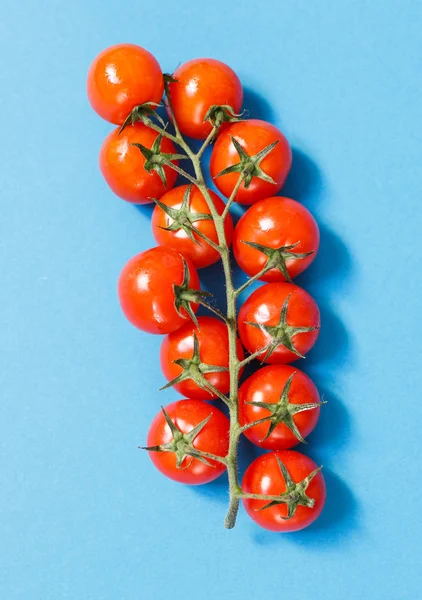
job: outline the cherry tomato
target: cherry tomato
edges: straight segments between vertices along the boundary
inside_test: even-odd
[[[159,198],[174,186],[178,174],[170,167],[164,165],[163,169],[165,174],[166,184],[165,186],[158,173],[154,170],[147,172],[145,168],[146,159],[138,147],[131,144],[141,144],[148,149],[152,148],[157,139],[157,133],[141,123],[136,123],[135,125],[126,127],[119,135],[119,128],[112,131],[105,139],[101,148],[99,160],[101,171],[107,183],[116,195],[129,202],[137,204],[151,203],[153,198]],[[159,142],[161,151],[168,154],[175,154],[175,148],[172,142],[165,137]],[[177,161],[172,161],[177,165]]]
[[[317,223],[309,211],[298,202],[289,198],[281,197],[271,197],[262,200],[250,207],[243,215],[236,226],[233,241],[233,251],[238,265],[250,276],[254,276],[267,266],[276,265],[258,279],[268,282],[288,280],[295,277],[309,266],[315,258],[319,245],[319,231]]]
[[[242,85],[236,74],[229,66],[217,60],[204,58],[191,60],[179,66],[173,75],[177,82],[170,83],[169,88],[174,114],[181,132],[186,135],[196,139],[205,139],[211,131],[212,127],[209,122],[203,121],[208,109],[213,105],[227,105],[234,109],[234,113],[239,113],[242,105],[243,95]]]
[[[158,470],[170,479],[183,483],[196,485],[210,482],[220,476],[225,471],[225,465],[218,461],[200,454],[201,452],[223,457],[227,455],[229,444],[229,422],[226,416],[218,409],[204,402],[196,400],[187,399],[175,402],[169,405],[154,418],[148,433],[147,442],[148,448],[155,448],[149,452],[151,460]]]
[[[247,350],[251,353],[264,349],[258,356],[259,360],[272,364],[288,363],[303,357],[314,345],[318,336],[320,324],[320,316],[318,306],[310,295],[300,287],[289,283],[269,283],[260,287],[249,296],[239,311],[238,328],[241,341]]]
[[[292,157],[290,146],[283,134],[273,125],[264,121],[256,120],[248,120],[230,124],[218,137],[214,145],[210,162],[210,170],[216,186],[224,196],[229,197],[237,183],[241,172],[249,173],[236,194],[236,201],[242,204],[252,204],[279,191],[284,183],[291,167]],[[250,157],[255,159],[251,161],[241,157],[239,153],[243,154],[242,149]],[[231,171],[219,176],[226,169]],[[267,149],[263,158],[261,152]],[[236,141],[240,147],[236,148]]]
[[[128,115],[135,106],[148,102],[160,103],[163,93],[164,86],[161,68],[153,55],[142,47],[132,44],[118,44],[102,51],[93,61],[88,71],[87,84],[88,98],[94,110],[104,119],[118,125],[122,124]]]
[[[252,462],[246,471],[242,483],[242,490],[247,493],[271,496],[279,496],[284,494],[284,499],[289,501],[282,503],[261,499],[244,499],[243,503],[248,514],[257,524],[266,529],[277,532],[291,532],[300,530],[308,526],[316,520],[321,513],[325,503],[326,491],[324,479],[316,464],[308,457],[298,452],[289,450],[266,453],[260,456]]]
[[[175,248],[185,256],[189,257],[196,268],[201,268],[209,266],[219,260],[220,254],[199,236],[190,229],[191,224],[214,243],[218,244],[218,236],[206,201],[199,189],[188,185],[183,185],[175,188],[161,197],[161,205],[155,207],[152,217],[152,227],[154,236],[158,244]],[[233,223],[229,213],[225,221],[225,234],[228,245],[231,244],[233,232]],[[213,191],[209,192],[219,215],[221,215],[225,207],[224,203]]]
[[[208,382],[223,394],[227,393],[230,389],[228,334],[226,325],[218,318],[203,316],[198,318],[199,329],[192,323],[187,323],[181,328],[166,336],[162,342],[160,354],[161,365],[164,376],[168,379],[176,390],[184,396],[200,400],[208,400],[216,398],[216,394],[203,387],[199,386],[191,377],[192,371],[196,373],[203,385]],[[240,361],[244,356],[241,344],[237,340],[237,355]],[[181,360],[185,363],[186,368],[177,363]]]
[[[199,304],[182,301],[178,309],[177,298],[184,289],[199,290],[200,284],[197,272],[189,259],[185,259],[182,255],[173,249],[162,247],[156,247],[143,252],[131,258],[123,268],[118,281],[118,295],[123,313],[132,324],[143,331],[156,334],[164,334],[174,331],[190,320],[191,316],[187,313],[186,308],[191,311],[191,315],[197,311]]]
[[[296,445],[306,437],[314,428],[318,420],[320,411],[320,399],[318,391],[314,384],[308,376],[298,369],[287,365],[271,365],[258,370],[252,375],[240,386],[238,399],[239,407],[239,421],[242,426],[271,416],[271,419],[249,428],[245,430],[244,434],[251,442],[260,447],[273,450],[280,450],[289,448]]]

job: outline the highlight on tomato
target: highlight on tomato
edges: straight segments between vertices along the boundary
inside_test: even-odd
[[[304,290],[298,286],[288,283],[277,282],[263,285],[254,291],[246,300],[239,312],[238,321],[239,335],[243,345],[251,354],[258,353],[257,359],[270,364],[290,363],[302,357],[312,348],[318,337],[320,325],[320,315],[318,307],[313,298]]]
[[[276,532],[289,532],[298,531],[311,525],[320,515],[324,507],[326,496],[326,489],[324,479],[320,468],[308,457],[298,452],[289,450],[268,453],[260,456],[254,460],[245,472],[242,483],[243,492],[253,494],[269,496],[273,499],[261,499],[243,498],[243,504],[250,518],[263,528]]]
[[[251,119],[230,124],[219,136],[214,145],[210,161],[210,171],[217,188],[224,196],[229,197],[235,188],[242,173],[244,178],[236,194],[236,202],[243,204],[252,204],[266,197],[272,196],[280,190],[284,183],[290,170],[292,159],[291,149],[287,140],[280,130],[270,123],[255,119]]]
[[[192,323],[187,323],[176,331],[167,335],[161,344],[160,357],[163,374],[169,382],[164,388],[172,387],[185,397],[201,400],[209,400],[217,398],[219,393],[226,394],[230,388],[229,359],[228,332],[225,323],[218,318],[205,316],[197,317],[198,326]],[[239,360],[243,360],[244,356],[243,349],[238,339],[237,344],[237,355]]]
[[[142,123],[138,122],[125,128],[121,133],[118,127],[105,138],[100,151],[99,162],[101,171],[108,185],[116,195],[130,203],[139,204],[152,203],[154,198],[159,198],[174,186],[178,175],[171,167],[166,164],[166,160],[178,164],[176,149],[170,140],[155,132]]]
[[[267,282],[291,280],[306,269],[314,260],[318,250],[320,237],[318,225],[309,211],[297,201],[289,198],[275,196],[258,201],[245,212],[236,225],[233,238],[233,251],[236,261],[243,271],[251,277],[263,272],[259,279]]]
[[[174,248],[181,252],[184,256],[189,257],[196,268],[201,268],[209,266],[220,259],[220,254],[206,239],[217,245],[219,241],[215,225],[206,200],[198,188],[190,185],[182,185],[174,188],[162,196],[160,200],[156,200],[156,206],[152,215],[152,229],[154,237],[158,244]],[[230,246],[233,233],[233,222],[229,213],[224,222],[224,226],[226,242]],[[225,203],[215,193],[209,190],[210,195],[219,215],[223,214]]]
[[[318,391],[311,379],[303,372],[289,365],[268,365],[259,369],[254,373],[240,386],[238,394],[239,422],[241,426],[249,426],[243,433],[251,442],[262,448],[273,450],[279,450],[291,448],[300,442],[306,443],[305,439],[312,431],[318,422],[321,403]]]
[[[219,60],[207,58],[199,58],[188,61],[179,66],[173,74],[173,81],[169,83],[169,91],[171,96],[172,108],[180,130],[183,134],[196,139],[205,139],[212,130],[212,118],[205,120],[213,107],[223,107],[223,113],[220,109],[213,115],[214,119],[220,120],[234,116],[241,111],[243,96],[243,91],[241,83],[235,72],[227,65]],[[169,116],[172,117],[171,110],[168,108]]]
[[[170,479],[186,484],[197,485],[207,483],[219,477],[226,469],[225,464],[212,456],[224,458],[227,454],[229,446],[229,420],[219,409],[204,402],[190,399],[184,399],[168,405],[157,414],[150,427],[147,438],[147,449],[154,465],[163,474]]]
[[[159,64],[153,55],[145,49],[137,45],[125,43],[112,46],[102,51],[94,60],[89,69],[87,79],[87,90],[89,102],[94,110],[104,119],[117,125],[121,125],[135,106],[149,102],[157,104],[161,102],[164,89],[163,75]]]
[[[156,334],[166,334],[179,328],[189,321],[196,322],[195,314],[199,307],[198,303],[210,294],[201,290],[198,274],[190,260],[184,257],[178,251],[164,247],[156,247],[140,253],[130,259],[126,264],[121,272],[118,282],[118,295],[122,310],[128,320],[136,327],[146,332]]]

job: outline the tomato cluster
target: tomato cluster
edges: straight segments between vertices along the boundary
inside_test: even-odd
[[[188,484],[204,484],[223,474],[228,464],[229,442],[233,431],[242,431],[253,444],[270,451],[258,457],[248,468],[243,478],[241,495],[248,515],[261,526],[276,531],[292,531],[305,527],[318,517],[325,500],[324,480],[316,464],[303,454],[290,450],[308,436],[318,421],[321,403],[317,389],[308,376],[290,363],[304,357],[317,341],[320,324],[319,308],[311,296],[291,281],[314,261],[319,245],[319,228],[309,211],[293,199],[277,196],[291,168],[292,156],[288,140],[274,125],[257,119],[242,119],[243,89],[240,81],[233,69],[215,59],[195,59],[181,65],[171,76],[163,74],[157,61],[147,50],[132,44],[120,44],[102,51],[93,62],[88,73],[87,89],[90,104],[101,117],[118,126],[106,138],[100,150],[100,169],[109,187],[125,201],[137,204],[156,202],[152,217],[152,231],[158,246],[131,257],[123,268],[118,281],[118,295],[123,313],[134,326],[145,332],[164,335],[161,347],[161,366],[165,378],[184,398],[165,407],[156,416],[148,432],[147,449],[156,468],[171,479]],[[236,262],[252,280],[264,282],[244,301],[236,321],[224,318],[212,304],[211,294],[201,288],[198,270],[217,262],[231,245]],[[213,144],[209,170],[222,197],[250,206],[234,227],[226,201],[181,170],[183,146],[177,133]],[[264,364],[238,387],[235,382],[241,375],[246,351]],[[237,423],[231,423],[222,411],[207,401],[218,399],[234,404]],[[163,101],[177,134],[169,133],[157,109]],[[195,316],[200,304],[209,308],[215,316]],[[238,332],[231,359],[229,349],[229,333]],[[190,181],[176,186],[178,173]]]

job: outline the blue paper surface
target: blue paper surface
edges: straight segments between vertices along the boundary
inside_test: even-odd
[[[1,465],[0,597],[5,600],[180,600],[188,597],[254,600],[263,598],[404,600],[420,597],[421,483],[421,352],[422,102],[421,55],[422,3],[406,0],[299,1],[175,2],[30,0],[24,3],[3,0],[0,23],[1,214],[0,221],[0,429]],[[116,295],[116,281],[122,266],[130,256],[153,245],[148,208],[136,209],[113,196],[102,179],[97,164],[98,147],[111,127],[92,112],[85,96],[85,76],[92,58],[106,46],[125,41],[141,44],[155,54],[166,72],[191,57],[212,56],[234,67],[245,87],[245,105],[255,117],[269,120],[281,128],[294,148],[294,166],[283,193],[301,201],[313,212],[322,230],[321,251],[313,266],[298,280],[320,303],[323,327],[319,341],[303,365],[329,402],[304,451],[324,466],[329,498],[321,519],[307,531],[283,536],[260,530],[241,510],[235,530],[226,532],[222,525],[227,503],[226,478],[200,489],[181,486],[162,478],[137,446],[144,443],[148,427],[159,406],[177,398],[175,391],[156,392],[163,382],[158,360],[160,339],[138,332],[122,317]],[[222,287],[218,267],[203,272],[206,288]],[[246,441],[242,446],[242,470],[256,454]]]

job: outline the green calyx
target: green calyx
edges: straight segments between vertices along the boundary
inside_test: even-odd
[[[243,243],[261,252],[267,256],[267,260],[264,268],[262,274],[263,275],[270,270],[275,268],[278,269],[285,279],[287,281],[291,283],[292,281],[291,277],[290,277],[286,263],[290,260],[301,260],[313,254],[313,251],[305,253],[298,253],[293,251],[301,241],[288,245],[280,246],[276,248],[272,248],[256,243],[242,240]]]
[[[156,171],[165,187],[167,184],[167,180],[164,166],[170,162],[176,160],[181,160],[187,158],[186,155],[179,154],[165,153],[161,152],[161,144],[163,137],[163,133],[160,133],[154,141],[150,149],[139,143],[133,143],[132,145],[138,148],[145,158],[144,168],[147,172]]]
[[[313,478],[321,471],[322,467],[319,467],[313,471],[299,483],[295,483],[291,477],[286,467],[276,454],[276,459],[286,486],[286,491],[280,495],[278,499],[272,501],[256,510],[263,510],[281,504],[287,505],[288,513],[284,520],[288,520],[294,516],[299,505],[311,508],[315,505],[315,500],[307,495],[306,491]]]
[[[211,365],[201,362],[199,343],[195,332],[193,336],[194,345],[192,357],[188,359],[183,358],[175,360],[174,363],[181,367],[183,372],[164,386],[159,390],[163,390],[173,386],[186,380],[191,379],[201,388],[210,392],[210,395],[214,395],[213,387],[208,382],[204,375],[208,373],[221,372],[227,372],[229,368],[216,365]]]
[[[263,332],[266,337],[271,339],[270,343],[266,346],[266,352],[263,361],[267,360],[272,354],[278,346],[282,345],[287,349],[292,352],[299,358],[304,358],[304,356],[298,351],[293,342],[293,337],[300,333],[305,333],[319,329],[316,327],[310,327],[292,326],[287,323],[287,312],[291,294],[289,294],[283,304],[280,314],[280,318],[278,324],[274,326],[265,325],[260,323],[250,322],[245,322],[246,324],[259,329]]]
[[[242,147],[235,137],[230,136],[232,142],[240,158],[240,162],[225,169],[219,173],[216,177],[219,177],[231,173],[238,173],[243,175],[243,182],[246,189],[250,186],[253,177],[256,177],[269,183],[276,185],[276,182],[267,174],[261,169],[260,164],[265,157],[271,152],[278,142],[277,140],[263,149],[255,155],[249,156]]]
[[[155,203],[172,219],[172,223],[163,229],[167,231],[176,231],[183,230],[186,234],[194,243],[199,244],[199,242],[193,234],[199,232],[193,223],[204,220],[212,220],[211,214],[207,213],[200,213],[192,212],[190,206],[192,185],[189,185],[183,197],[182,205],[178,209],[169,206],[157,199],[154,199]]]
[[[205,299],[210,298],[212,294],[203,290],[197,290],[189,287],[190,274],[188,265],[184,257],[182,257],[183,263],[183,282],[179,285],[173,284],[174,298],[174,305],[178,314],[183,317],[185,316],[181,310],[184,309],[197,328],[198,326],[198,321],[190,303],[206,304]]]
[[[293,378],[296,373],[292,373],[284,385],[279,401],[275,404],[256,401],[248,402],[247,404],[266,409],[270,412],[269,420],[270,424],[268,431],[261,441],[265,441],[279,424],[284,424],[295,436],[301,443],[306,443],[299,430],[293,418],[295,414],[317,408],[325,402],[315,403],[306,403],[296,404],[289,401],[289,394]]]
[[[161,118],[156,112],[156,110],[160,105],[154,102],[147,102],[140,105],[135,106],[129,114],[122,125],[119,131],[119,135],[128,125],[133,125],[138,122],[141,122],[147,125],[150,123],[150,115],[154,115],[161,124],[165,126],[164,122]]]
[[[204,122],[208,121],[214,127],[218,129],[224,122],[238,122],[242,120],[241,117],[243,116],[244,112],[237,114],[234,110],[230,105],[211,105],[206,113],[204,118]]]
[[[172,434],[172,440],[166,444],[157,446],[142,447],[142,449],[152,452],[173,452],[176,457],[176,466],[179,470],[188,468],[194,459],[198,460],[203,463],[209,466],[214,466],[193,444],[194,440],[206,425],[211,417],[212,413],[188,433],[183,433],[169,416],[163,407],[161,407],[163,414]],[[185,459],[188,459],[184,466]]]

